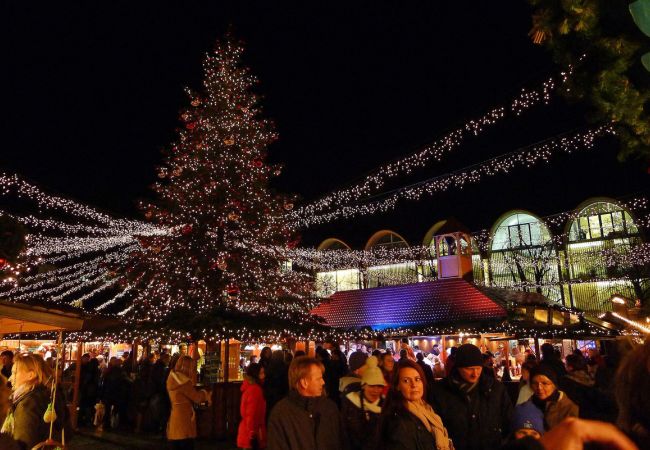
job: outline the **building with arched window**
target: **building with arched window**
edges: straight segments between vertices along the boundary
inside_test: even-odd
[[[639,298],[639,290],[643,290],[647,281],[642,280],[631,271],[616,265],[608,265],[604,256],[612,252],[625,253],[642,242],[641,236],[632,214],[616,201],[605,198],[597,198],[585,202],[576,209],[577,213],[566,225],[566,254],[568,286],[576,307],[587,310],[602,310],[604,304],[609,303],[609,299],[616,294],[631,298]]]
[[[488,266],[489,270],[489,278],[493,284],[498,286],[519,288],[533,290],[553,300],[561,300],[561,290],[559,286],[559,275],[558,254],[556,244],[547,225],[537,216],[527,211],[516,210],[505,213],[495,223],[490,234]]]
[[[542,295],[551,300],[568,307],[574,307],[593,313],[612,310],[611,298],[616,295],[632,299],[646,299],[650,294],[650,267],[616,264],[614,256],[626,255],[643,243],[642,232],[632,213],[617,201],[605,198],[595,198],[584,202],[572,213],[550,218],[546,221],[528,210],[514,210],[501,215],[488,232],[480,232],[474,235],[454,219],[442,220],[430,227],[422,241],[422,248],[428,249],[428,254],[420,255],[417,261],[407,260],[399,261],[399,249],[410,249],[406,239],[395,231],[383,230],[373,234],[363,249],[368,252],[390,255],[395,254],[391,264],[342,267],[316,274],[320,283],[330,279],[330,288],[319,288],[319,295],[326,296],[338,291],[406,284],[458,276],[472,281],[477,285],[517,289]],[[327,239],[319,246],[320,250],[350,251],[348,245],[337,239]],[[455,264],[442,267],[447,258]]]
[[[403,263],[372,266],[366,268],[364,280],[365,280],[364,287],[367,288],[413,283],[418,281],[418,274],[416,265],[412,262],[405,262]],[[379,252],[400,249],[407,249],[409,246],[405,239],[396,232],[389,230],[381,230],[372,235],[366,244],[364,249],[369,251],[374,250]]]

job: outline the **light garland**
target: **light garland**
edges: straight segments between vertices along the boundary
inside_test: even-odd
[[[590,130],[566,135],[549,139],[539,144],[496,157],[481,163],[450,173],[442,175],[408,186],[387,193],[387,198],[339,208],[327,213],[296,218],[296,225],[302,227],[326,223],[338,219],[349,219],[356,216],[381,213],[394,209],[400,200],[416,201],[426,195],[430,196],[436,193],[447,191],[452,187],[462,189],[465,185],[477,183],[485,177],[509,172],[518,167],[530,168],[541,162],[548,162],[553,155],[560,152],[569,153],[579,150],[589,149],[593,147],[595,139],[603,136],[615,134],[612,125],[603,125]]]
[[[522,89],[518,95],[510,103],[509,107],[495,107],[477,119],[469,120],[462,126],[447,134],[433,143],[416,152],[398,160],[378,168],[360,182],[350,187],[335,191],[316,201],[300,207],[291,215],[292,219],[308,217],[320,212],[345,205],[368,196],[382,188],[389,179],[427,167],[433,161],[441,161],[445,154],[460,146],[470,136],[477,136],[482,132],[510,115],[519,116],[528,109],[540,104],[548,105],[556,83],[553,77],[549,77],[536,89]],[[564,84],[572,70],[571,66],[568,71],[561,73],[561,83]]]

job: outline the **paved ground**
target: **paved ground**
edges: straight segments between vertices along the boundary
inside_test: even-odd
[[[99,433],[95,431],[81,431],[75,435],[69,446],[70,450],[164,450],[168,448],[168,444],[165,440],[158,436],[129,433],[117,433],[107,432]],[[197,441],[196,450],[236,450],[237,448],[233,443],[225,442],[213,442],[202,440],[204,441]]]

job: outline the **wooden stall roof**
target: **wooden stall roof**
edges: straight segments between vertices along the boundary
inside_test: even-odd
[[[58,331],[79,331],[105,328],[118,323],[115,319],[101,317],[89,316],[80,310],[17,303],[0,300],[0,334],[31,333]]]

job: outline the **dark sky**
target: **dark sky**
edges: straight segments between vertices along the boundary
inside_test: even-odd
[[[276,122],[281,139],[270,148],[270,160],[287,164],[277,187],[311,199],[351,182],[378,165],[408,153],[492,107],[506,102],[523,86],[535,86],[557,71],[546,51],[529,41],[530,9],[524,0],[504,2],[464,1],[411,2],[410,8],[399,2],[306,2],[300,7],[287,2],[176,2],[168,7],[161,2],[3,2],[0,14],[2,27],[2,136],[0,168],[18,172],[49,189],[120,214],[135,216],[135,200],[150,195],[148,186],[154,179],[161,148],[173,140],[178,111],[185,101],[183,86],[200,87],[202,57],[232,23],[236,34],[248,44],[245,60],[259,79],[265,114]],[[647,189],[649,178],[644,165],[616,162],[616,143],[604,140],[595,151],[557,158],[550,165],[489,180],[461,191],[452,191],[417,203],[405,204],[392,214],[333,224],[304,231],[304,244],[312,244],[329,235],[338,235],[360,246],[377,229],[392,228],[416,243],[436,220],[453,215],[473,229],[488,228],[499,215],[511,208],[524,208],[543,215],[571,209],[589,196],[619,196]],[[558,100],[549,108],[539,108],[522,118],[509,120],[457,150],[441,164],[434,165],[401,183],[427,178],[489,158],[584,124],[584,110]]]

